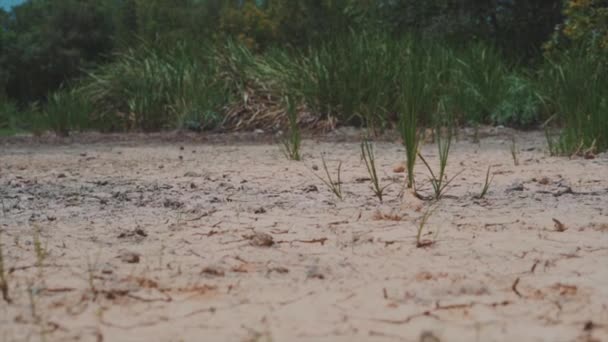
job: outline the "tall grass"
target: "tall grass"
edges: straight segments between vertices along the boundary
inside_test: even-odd
[[[209,43],[194,41],[181,42],[169,49],[145,43],[117,54],[110,63],[89,71],[86,77],[75,84],[76,90],[67,89],[51,95],[32,110],[15,113],[12,105],[0,104],[0,130],[11,131],[21,127],[39,132],[49,128],[61,134],[89,128],[105,131],[143,130],[150,131],[179,128],[206,130],[220,127],[234,129],[279,128],[290,122],[283,105],[284,96],[291,96],[301,125],[315,124],[324,120],[332,126],[338,124],[363,126],[374,132],[396,126],[406,148],[409,187],[413,187],[420,127],[432,124],[434,115],[440,112],[451,112],[455,124],[471,123],[475,125],[485,123],[521,126],[532,126],[554,115],[553,127],[559,134],[551,140],[553,150],[559,154],[608,149],[608,65],[582,49],[569,51],[547,60],[537,72],[510,62],[494,47],[478,42],[457,48],[443,42],[423,42],[407,37],[396,38],[382,33],[368,31],[342,34],[302,49],[276,47],[257,53],[233,41]]]
[[[220,108],[228,101],[228,95],[210,50],[191,44],[178,44],[174,50],[168,51],[145,45],[135,49],[131,49],[118,55],[115,61],[89,73],[89,77],[81,86],[81,90],[94,104],[97,110],[96,119],[108,129],[119,130],[140,129],[146,131],[174,128],[180,125],[197,129],[215,127],[221,120]]]
[[[506,64],[503,56],[496,49],[481,43],[476,43],[452,51],[452,82],[449,93],[444,95],[449,103],[450,108],[467,121],[475,123],[482,123],[487,122],[491,115],[504,98],[505,90],[505,77],[509,72],[509,68]]]
[[[44,117],[47,122],[48,127],[54,131],[57,135],[64,136],[68,136],[71,131],[82,131],[90,128],[90,116],[92,112],[92,107],[89,101],[74,89],[68,90],[61,90],[49,95],[44,110]]]
[[[549,58],[541,70],[538,80],[546,108],[548,112],[554,113],[556,123],[563,128],[557,139],[553,141],[551,136],[548,136],[551,149],[558,154],[570,155],[589,150],[593,152],[608,150],[608,65],[605,61],[587,53],[584,48],[576,48],[572,50],[555,57]]]
[[[402,142],[406,150],[407,182],[407,188],[413,188],[415,184],[414,171],[420,138],[419,131],[419,123],[421,119],[429,118],[434,114],[437,104],[437,91],[439,76],[442,70],[434,70],[434,55],[422,47],[414,44],[410,44],[407,49],[407,54],[400,71],[399,96],[399,108],[398,129],[402,139]]]
[[[326,118],[334,118],[344,124],[362,125],[382,130],[389,122],[389,114],[395,111],[396,99],[396,84],[402,59],[400,55],[402,51],[401,42],[386,35],[375,33],[367,33],[359,34],[351,33],[310,48],[305,51],[295,52],[294,59],[284,66],[290,70],[283,73],[285,86],[298,93],[312,111]]]

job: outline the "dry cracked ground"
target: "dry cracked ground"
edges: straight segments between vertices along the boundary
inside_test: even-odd
[[[356,139],[304,140],[302,162],[287,161],[276,145],[257,142],[207,143],[185,140],[169,142],[135,139],[43,144],[28,140],[6,141],[0,146],[0,229],[6,292],[0,303],[0,341],[449,341],[608,341],[608,154],[587,158],[548,157],[541,132],[516,132],[518,165],[513,162],[510,134],[498,133],[485,136],[478,145],[463,135],[453,146],[447,172],[451,176],[460,172],[441,201],[424,200],[432,191],[424,165],[416,165],[419,198],[403,188],[404,173],[395,172],[406,154],[397,140],[376,142],[376,157],[382,185],[389,184],[382,204],[373,195]],[[342,164],[343,201],[336,198],[314,174],[323,176],[322,153],[334,178],[339,160]],[[421,152],[433,167],[437,164],[437,146],[425,143]],[[428,208],[434,208],[422,232],[423,248],[416,247],[417,230]],[[494,176],[486,197],[478,199],[489,165]]]

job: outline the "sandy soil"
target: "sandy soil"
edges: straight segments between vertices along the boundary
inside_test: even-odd
[[[453,147],[447,173],[462,172],[440,202],[424,201],[407,192],[400,199],[404,175],[393,170],[405,156],[398,142],[380,142],[375,147],[383,184],[389,184],[383,205],[372,195],[356,141],[304,141],[305,162],[288,162],[275,145],[264,143],[211,144],[200,142],[106,141],[91,143],[34,145],[21,141],[0,147],[0,229],[10,305],[0,299],[0,341],[507,341],[608,341],[608,155],[598,155],[594,160],[547,157],[541,132],[517,133],[520,166],[513,165],[508,134],[490,135],[476,145],[463,136]],[[313,175],[312,166],[321,167],[320,154],[325,154],[332,173],[342,160],[344,201],[340,201]],[[417,249],[416,232],[422,216],[430,206],[436,207],[422,236],[433,244]],[[416,173],[420,194],[429,195],[431,190],[424,167],[419,163]],[[495,176],[487,197],[476,200],[489,165]],[[436,145],[425,144],[421,152],[436,166]]]

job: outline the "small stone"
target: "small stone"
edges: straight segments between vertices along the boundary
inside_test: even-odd
[[[306,274],[307,278],[312,279],[318,279],[322,280],[325,279],[325,275],[322,273],[318,267],[319,266],[313,266],[309,267]]]
[[[142,229],[140,228],[138,228],[134,230],[134,232],[135,234],[143,237],[147,237],[148,234]]]
[[[261,247],[269,247],[274,245],[274,241],[273,237],[269,234],[265,233],[260,233],[258,232],[249,237],[251,241],[250,243],[252,246]]]
[[[315,171],[318,171],[319,169],[320,168],[316,165],[312,165],[312,169]]]
[[[393,172],[396,173],[404,173],[406,169],[404,165],[403,164],[399,164],[397,165],[393,168]]]
[[[265,208],[261,207],[259,208],[257,208],[254,212],[254,214],[262,214],[266,213],[266,212]]]
[[[420,336],[419,341],[422,342],[440,342],[440,339],[433,334],[432,332],[428,331],[423,331]]]
[[[277,266],[279,267],[274,267],[269,269],[268,272],[269,273],[275,272],[280,274],[284,274],[289,273],[289,269],[286,269],[288,268]]]
[[[128,251],[124,251],[118,256],[121,261],[125,263],[131,263],[131,264],[135,263],[139,263],[140,259],[140,255],[137,253]]]
[[[514,182],[507,190],[507,192],[522,191],[524,191],[524,187],[523,183],[518,182]]]
[[[165,208],[178,209],[183,207],[184,205],[184,203],[180,201],[168,198],[164,200],[163,205]]]
[[[318,190],[317,186],[313,185],[310,185],[306,187],[302,190],[306,193],[314,192],[318,192]]]
[[[201,272],[201,274],[205,274],[207,275],[219,277],[223,277],[225,275],[225,271],[220,267],[216,266],[206,266]]]
[[[551,182],[550,181],[548,177],[542,177],[541,179],[537,180],[538,183],[542,185],[547,185]]]

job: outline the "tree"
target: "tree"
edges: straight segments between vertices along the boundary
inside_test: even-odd
[[[60,1],[32,0],[14,8],[11,16],[4,23],[2,54],[0,61],[3,69],[10,70],[5,86],[6,94],[22,103],[42,99],[51,91],[58,88],[62,83],[80,74],[83,68],[87,68],[100,61],[113,49],[113,25],[108,1],[90,0],[64,0]]]
[[[562,0],[433,0],[425,1],[405,0],[379,1],[379,12],[393,31],[398,34],[409,34],[414,33],[429,37],[441,37],[451,40],[464,40],[479,39],[490,41],[515,56],[533,56],[538,52],[541,45],[550,37],[556,25],[562,21],[561,8]]]

